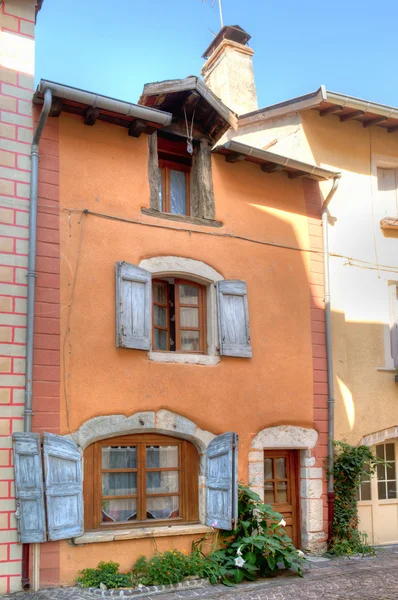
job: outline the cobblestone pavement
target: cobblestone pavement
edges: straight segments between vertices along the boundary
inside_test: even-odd
[[[235,588],[227,588],[223,586],[210,586],[200,589],[158,595],[146,596],[144,600],[182,600],[186,599],[229,600],[314,600],[322,599],[335,600],[398,600],[398,546],[388,548],[378,550],[375,557],[344,559],[312,559],[302,578],[286,572],[274,578],[252,583],[241,584]],[[99,597],[74,587],[38,591],[4,596],[4,600],[94,600]]]

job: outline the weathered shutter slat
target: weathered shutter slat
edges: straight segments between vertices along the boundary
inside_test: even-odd
[[[252,355],[252,350],[250,342],[250,336],[249,319],[247,295],[247,287],[245,281],[235,280],[226,280],[217,282],[218,319],[220,354],[230,356],[250,358]]]
[[[43,445],[46,501],[48,530],[48,538],[52,541],[77,537],[83,534],[83,507],[81,454],[76,443],[61,436],[49,433],[43,433]]]
[[[17,508],[16,515],[19,541],[23,543],[38,543],[46,541],[45,513],[44,508],[43,476],[41,458],[40,437],[39,433],[13,433],[13,448],[15,479],[16,501]]]
[[[235,528],[238,516],[238,435],[232,432],[229,432],[218,436],[211,441],[208,447],[206,455],[207,459],[206,470],[206,525],[225,530],[230,530]]]
[[[118,347],[122,347],[143,350],[150,350],[151,324],[151,273],[134,265],[123,262],[116,262],[116,342]]]

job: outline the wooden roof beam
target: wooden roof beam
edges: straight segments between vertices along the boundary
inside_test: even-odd
[[[198,92],[194,91],[189,94],[184,103],[185,110],[189,109],[193,111],[193,110],[199,102],[201,98],[201,96]]]
[[[343,122],[354,119],[358,117],[366,115],[365,114],[365,112],[361,110],[357,110],[350,113],[340,116],[340,121]]]
[[[266,163],[268,164],[262,164],[261,166],[261,170],[266,173],[270,173],[279,172],[283,170],[283,165],[270,163]]]
[[[145,131],[147,126],[145,121],[144,121],[140,119],[137,119],[131,123],[128,129],[128,135],[132,137],[139,138],[141,134]]]
[[[371,119],[363,123],[363,127],[366,128],[371,126],[376,125],[387,120],[389,118],[386,116],[380,116],[373,119]]]
[[[319,115],[322,117],[323,117],[340,112],[343,110],[343,106],[337,105],[335,105],[319,111]]]
[[[63,108],[63,104],[60,98],[53,97],[51,107],[49,114],[50,117],[59,117],[61,113]]]
[[[99,115],[99,111],[97,108],[93,107],[89,107],[86,111],[84,115],[84,124],[89,126],[93,126],[95,123]]]
[[[226,161],[229,163],[234,163],[243,161],[246,159],[247,155],[239,153],[234,152],[226,156]]]
[[[309,175],[308,173],[298,172],[288,172],[288,175],[289,179],[297,179],[305,177],[308,177]]]

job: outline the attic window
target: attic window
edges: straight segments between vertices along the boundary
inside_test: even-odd
[[[192,159],[190,155],[187,151],[186,139],[172,136],[166,137],[159,135],[158,140],[159,198],[159,206],[161,212],[183,215],[190,215],[190,174],[192,163]]]

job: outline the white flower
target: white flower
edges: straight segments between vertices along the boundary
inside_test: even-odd
[[[245,563],[246,561],[240,556],[235,559],[235,566],[242,567]]]
[[[299,557],[304,557],[304,552],[300,550],[297,550],[297,553]]]
[[[242,556],[241,547],[243,546],[240,546],[237,551],[237,555],[240,556]]]
[[[211,525],[212,528],[216,528],[218,524],[219,523],[215,520]]]
[[[278,526],[282,526],[285,527],[286,525],[286,521],[282,518],[280,522],[279,521]]]

